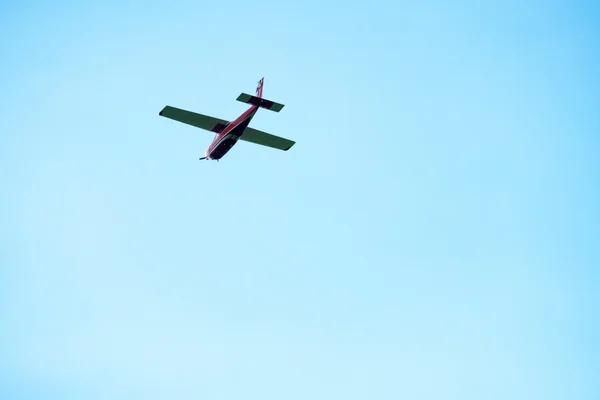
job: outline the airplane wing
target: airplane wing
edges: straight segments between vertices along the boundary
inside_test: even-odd
[[[165,106],[158,115],[171,119],[209,131],[217,133],[221,132],[229,123],[229,121],[169,106]],[[255,129],[248,127],[240,138],[241,140],[286,151],[290,149],[296,142]]]
[[[159,113],[159,115],[168,118],[212,132],[219,133],[229,124],[229,121],[224,120],[200,114],[169,106],[165,106]]]
[[[290,149],[296,142],[280,137],[255,129],[249,127],[245,129],[245,130],[240,139],[241,140],[269,147],[286,151]]]

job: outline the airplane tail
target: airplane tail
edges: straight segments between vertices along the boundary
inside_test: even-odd
[[[244,93],[240,94],[236,100],[242,102],[253,105],[270,110],[275,112],[279,112],[284,106],[283,104],[274,102],[266,99],[262,98],[263,87],[264,81],[264,76],[258,83],[256,90],[256,95],[254,96]]]
[[[262,94],[264,81],[264,76],[258,83],[258,85],[256,89],[256,97],[261,98],[262,98]]]

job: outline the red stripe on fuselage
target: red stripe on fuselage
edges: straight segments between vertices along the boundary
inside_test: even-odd
[[[225,150],[218,148],[224,143],[223,138],[230,133],[239,125],[246,120],[251,120],[255,114],[259,107],[253,105],[246,111],[235,120],[228,125],[223,131],[216,136],[211,144],[208,148],[206,152],[206,157],[210,159],[216,159],[210,156],[215,153],[219,153],[220,156],[217,158],[221,158],[232,146],[232,145],[227,149],[223,152],[218,150]]]

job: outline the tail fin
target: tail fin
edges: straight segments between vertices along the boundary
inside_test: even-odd
[[[262,98],[263,87],[264,81],[264,76],[258,83],[256,90],[256,95],[254,96],[244,93],[240,94],[236,100],[263,108],[268,109],[275,112],[279,112],[285,105],[278,103]]]
[[[258,85],[256,89],[256,97],[261,98],[262,98],[262,94],[264,81],[264,76],[258,83]]]

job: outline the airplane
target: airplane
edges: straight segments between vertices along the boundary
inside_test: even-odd
[[[233,121],[229,121],[173,107],[167,105],[158,113],[161,116],[205,130],[216,133],[212,142],[206,150],[204,156],[200,160],[219,160],[240,140],[265,146],[285,151],[289,150],[296,142],[249,127],[249,124],[260,107],[275,112],[280,112],[284,105],[262,98],[264,80],[264,76],[259,82],[254,96],[242,92],[236,100],[252,106]]]

